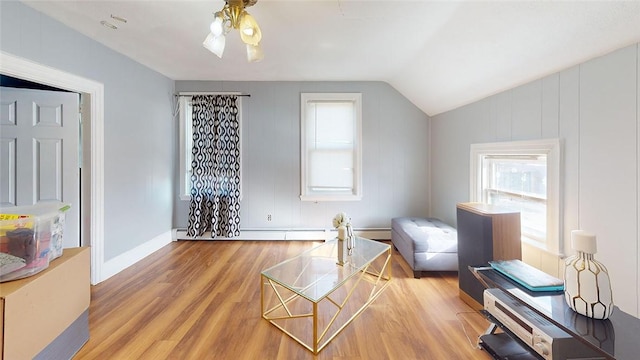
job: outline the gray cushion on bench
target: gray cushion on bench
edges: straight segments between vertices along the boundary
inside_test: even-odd
[[[414,276],[419,279],[422,271],[458,271],[457,242],[457,233],[456,229],[435,218],[401,217],[392,219],[392,242],[394,246],[400,253],[414,271]]]

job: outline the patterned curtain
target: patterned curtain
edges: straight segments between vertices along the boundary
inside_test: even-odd
[[[237,96],[225,95],[197,95],[192,97],[192,127],[193,133],[191,189],[191,195],[187,236],[201,236],[205,231],[210,230],[213,237],[217,236],[228,237],[240,236],[240,141]]]

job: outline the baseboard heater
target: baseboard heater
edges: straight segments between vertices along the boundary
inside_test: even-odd
[[[197,237],[193,237],[187,236],[185,228],[173,229],[173,240],[266,240],[270,241],[277,240],[325,241],[336,237],[338,232],[334,229],[274,229],[270,228],[264,229],[241,229],[240,236],[232,238],[222,237],[212,237],[210,232],[207,232],[201,236]],[[389,228],[362,228],[360,229],[354,229],[354,233],[358,236],[376,240],[391,240],[391,232]]]

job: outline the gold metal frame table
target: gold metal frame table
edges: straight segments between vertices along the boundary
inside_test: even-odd
[[[261,316],[316,355],[351,322],[371,304],[389,284],[391,279],[391,245],[357,236],[350,255],[346,256],[344,265],[337,265],[338,248],[343,242],[333,239],[265,270],[261,274]]]

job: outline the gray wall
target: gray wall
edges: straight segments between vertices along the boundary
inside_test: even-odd
[[[272,229],[320,229],[331,228],[331,220],[337,211],[345,211],[351,216],[355,227],[389,228],[391,217],[404,215],[427,216],[429,207],[429,180],[428,151],[429,125],[427,116],[386,83],[378,82],[220,82],[176,81],[176,91],[237,91],[251,94],[251,98],[243,98],[242,154],[243,170],[243,197],[241,205],[241,229],[267,228]],[[300,96],[301,92],[361,92],[363,100],[363,200],[353,202],[328,202],[322,203],[300,202]],[[174,227],[187,228],[188,201],[179,200],[176,186]],[[272,221],[267,221],[267,214],[272,214]]]
[[[570,230],[583,229],[597,234],[598,252],[595,257],[607,266],[612,277],[614,300],[623,310],[636,316],[640,315],[640,249],[639,232],[640,182],[638,176],[640,169],[638,152],[640,147],[639,127],[640,83],[638,79],[640,59],[640,50],[637,44],[551,75],[432,118],[432,189],[431,214],[453,224],[456,219],[455,203],[469,201],[469,146],[474,143],[551,138],[560,138],[564,140],[563,197],[564,207],[562,223],[566,254],[573,254],[570,244]]]
[[[0,49],[5,52],[99,82],[104,84],[104,190],[104,229],[104,257],[108,260],[171,230],[174,171],[174,143],[175,139],[171,100],[174,85],[173,81],[119,54],[48,17],[18,2],[10,1],[0,1]]]

